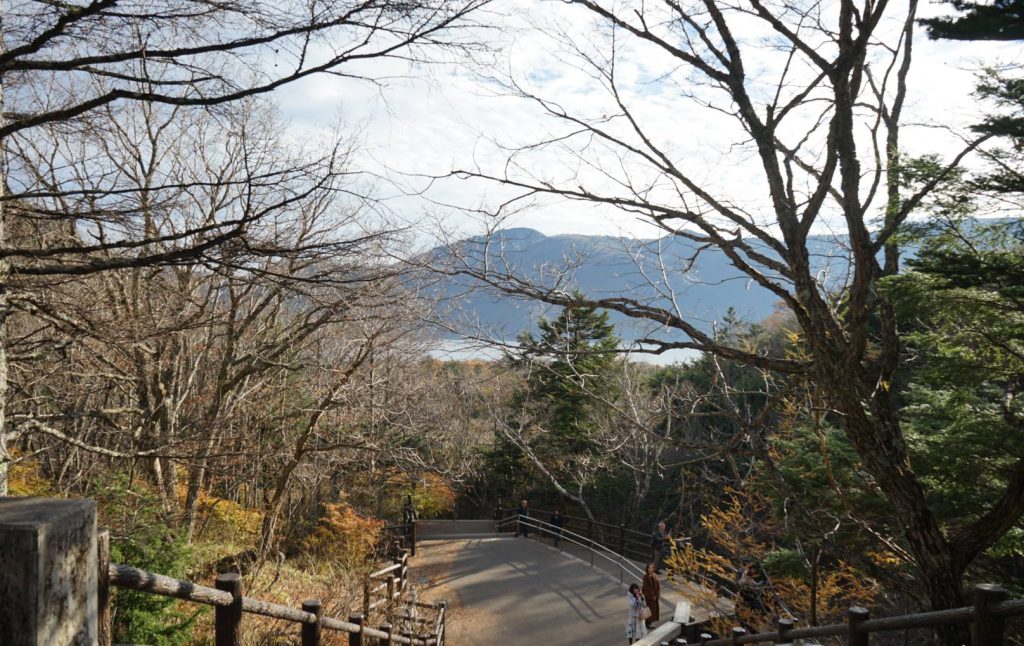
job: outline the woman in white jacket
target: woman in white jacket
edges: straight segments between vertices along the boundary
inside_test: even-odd
[[[629,644],[645,636],[647,632],[642,612],[647,607],[639,585],[634,582],[629,588],[627,598],[629,609],[629,617],[626,627],[625,633]]]

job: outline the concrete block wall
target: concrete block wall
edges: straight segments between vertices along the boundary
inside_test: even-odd
[[[93,646],[98,638],[96,505],[92,500],[70,500],[29,497],[2,497],[0,501],[0,642],[13,646]]]

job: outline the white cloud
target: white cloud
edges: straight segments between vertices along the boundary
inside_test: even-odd
[[[528,144],[560,131],[563,126],[545,118],[535,104],[501,94],[497,87],[459,65],[413,67],[402,61],[376,61],[359,72],[386,80],[384,87],[346,78],[318,77],[293,86],[279,98],[300,136],[312,136],[342,115],[346,122],[362,127],[365,146],[356,163],[364,170],[391,177],[413,189],[427,186],[425,181],[400,177],[397,173],[438,175],[456,168],[480,168],[501,171],[508,156],[495,142],[511,146]],[[688,85],[686,77],[672,71],[673,62],[652,48],[620,40],[617,73],[625,97],[647,128],[689,173],[715,187],[718,194],[756,213],[766,212],[766,192],[752,151],[729,117],[699,105],[683,95],[690,91],[702,99],[716,100],[707,88]],[[489,33],[500,67],[573,113],[597,117],[615,110],[597,79],[573,63],[572,52],[560,41],[591,33],[593,23],[589,13],[563,3],[506,0],[488,18],[499,20],[498,29]],[[951,151],[957,138],[933,126],[940,124],[962,129],[978,119],[979,107],[971,94],[980,61],[1020,60],[1020,44],[931,42],[918,30],[903,144],[913,154]],[[542,204],[515,217],[513,223],[549,233],[605,233],[650,234],[650,229],[629,215],[561,200]],[[591,166],[551,149],[524,154],[521,172],[558,181],[583,182],[616,190],[611,179],[601,179],[602,172],[621,177],[628,173],[657,187],[659,178],[629,161],[624,166],[606,150],[591,148],[582,156]],[[771,35],[758,20],[746,17],[736,29],[743,41],[759,48],[746,59],[754,91],[772,92],[783,64],[781,54],[766,47]],[[470,182],[450,181],[433,185],[429,195],[435,202],[471,205],[500,201],[507,193],[499,188]],[[390,208],[412,222],[439,208],[417,196],[403,196],[392,187],[383,186]],[[811,103],[794,126],[807,125],[817,107]],[[898,32],[900,19],[894,18],[882,28],[887,35]],[[811,71],[797,67],[793,72],[797,83]],[[945,9],[925,2],[921,10],[936,13]],[[606,46],[588,52],[595,57],[609,54]]]

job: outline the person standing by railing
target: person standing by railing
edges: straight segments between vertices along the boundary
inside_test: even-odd
[[[550,524],[552,525],[552,533],[554,545],[557,549],[559,547],[562,534],[562,530],[564,523],[564,518],[560,512],[560,509],[555,508],[550,520]]]
[[[517,511],[517,536],[529,537],[529,520],[530,515],[527,500],[523,498]]]
[[[412,501],[411,495],[407,495],[407,499],[403,510],[404,524],[408,525],[413,523],[417,520],[415,507]]]
[[[638,584],[632,583],[629,588],[627,599],[629,610],[628,620],[626,626],[625,634],[629,644],[647,635],[644,614],[646,607],[643,595]]]
[[[655,569],[655,565],[653,562],[647,564],[643,580],[642,592],[647,606],[649,608],[650,614],[645,621],[645,625],[648,630],[654,628],[654,623],[660,619],[660,584]]]

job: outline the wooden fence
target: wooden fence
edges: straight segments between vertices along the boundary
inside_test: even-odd
[[[848,610],[846,623],[796,628],[791,620],[780,620],[775,631],[749,634],[743,628],[733,628],[731,636],[715,638],[708,634],[701,634],[698,643],[708,646],[726,646],[734,644],[788,644],[800,640],[834,637],[844,638],[849,646],[869,646],[872,633],[911,629],[923,629],[970,624],[971,642],[974,646],[1002,646],[1005,642],[1005,624],[1008,617],[1024,615],[1024,600],[1007,600],[1008,592],[1000,586],[982,583],[974,589],[974,606],[929,612],[872,619],[867,608],[853,607]]]
[[[416,637],[417,630],[396,630],[389,620],[375,628],[365,625],[368,612],[379,606],[370,603],[366,613],[352,613],[346,620],[322,615],[322,602],[316,598],[304,601],[299,609],[244,596],[241,576],[236,573],[220,574],[212,588],[150,572],[127,565],[111,563],[107,560],[109,535],[105,531],[99,535],[99,607],[101,646],[110,645],[110,604],[109,585],[211,606],[215,608],[215,646],[239,646],[243,615],[248,613],[301,624],[301,646],[319,646],[323,630],[347,633],[349,646],[410,644],[416,646],[444,646],[446,603],[432,604],[413,602],[414,607],[429,610],[429,618],[401,617],[406,624],[426,624],[430,631],[427,637]],[[403,552],[399,562],[373,573],[374,581],[387,576],[385,585],[391,601],[398,599],[406,587],[408,579],[408,552]]]

